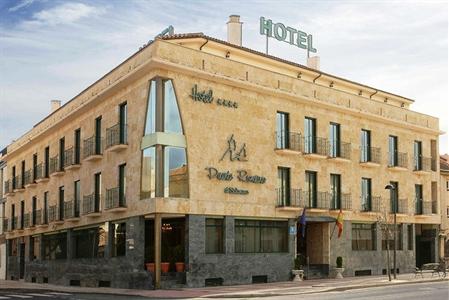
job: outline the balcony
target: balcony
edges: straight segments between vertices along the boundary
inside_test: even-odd
[[[408,157],[407,153],[397,152],[392,152],[394,153],[389,152],[388,155],[388,166],[390,170],[399,171],[406,171],[408,167]]]
[[[104,145],[102,138],[98,138],[95,136],[93,136],[83,141],[84,145],[83,152],[83,160],[86,161],[96,161],[102,158],[103,150],[103,143]]]
[[[401,198],[399,199],[398,200],[398,204],[397,213],[400,214],[407,214],[409,213],[408,202],[408,198]]]
[[[33,175],[33,171],[34,170],[30,169],[25,172],[24,187],[27,188],[32,188],[37,186],[36,182],[35,184],[35,179]]]
[[[63,214],[62,216],[60,208],[56,205],[53,205],[48,208],[48,223],[52,223],[57,225],[62,224],[64,223]]]
[[[35,182],[38,183],[47,182],[49,179],[47,175],[46,174],[46,166],[42,163],[41,163],[36,166],[36,175]]]
[[[58,177],[63,175],[64,174],[64,170],[63,166],[60,161],[59,156],[55,156],[51,158],[50,159],[49,168],[49,172],[51,177]]]
[[[64,151],[64,170],[68,170],[66,171],[78,169],[80,168],[80,150],[79,148],[77,152],[73,147],[70,148]]]
[[[126,199],[125,195],[120,193],[120,189],[121,188],[117,187],[116,188],[108,189],[107,188],[106,193],[105,210],[106,210],[114,212],[118,212],[126,210],[127,206],[126,205]]]
[[[301,190],[299,189],[285,189],[277,188],[276,191],[277,198],[276,205],[277,208],[295,208],[304,207],[304,203],[301,200]]]
[[[319,137],[309,136],[305,136],[304,139],[304,151],[305,157],[312,158],[319,158],[317,159],[327,158],[329,154],[329,143],[327,139]]]
[[[42,211],[43,210],[39,209],[35,211],[34,214],[31,215],[31,226],[41,226],[42,224]]]
[[[75,205],[74,201],[67,201],[65,202],[64,203],[64,219],[70,222],[75,222],[80,220],[79,205]]]
[[[300,194],[302,195],[301,202],[309,208],[312,208],[328,210],[351,210],[352,205],[351,198],[351,193],[339,193],[334,194],[330,192],[321,192],[319,191],[315,194],[308,191],[304,191]]]
[[[351,143],[344,142],[337,140],[333,140],[329,141],[329,152],[328,157],[333,160],[338,161],[340,161],[349,162],[351,157]]]
[[[6,196],[10,196],[14,195],[12,184],[12,181],[10,180],[6,180],[4,183],[4,195]]]
[[[11,224],[10,231],[15,230],[17,229],[18,223],[18,217],[16,216],[14,216],[11,220],[10,226]]]
[[[8,218],[4,218],[3,221],[3,232],[10,232],[11,229],[10,228],[9,219]]]
[[[15,193],[20,192],[18,193],[25,191],[24,184],[24,177],[22,176],[15,176],[13,179],[13,192]]]
[[[280,152],[286,152],[291,151],[297,153],[303,152],[303,139],[301,134],[300,133],[292,132],[281,131],[279,132],[275,132],[276,138],[276,146],[275,150],[279,151]]]
[[[381,149],[376,147],[365,147],[361,146],[360,149],[360,163],[362,166],[371,167],[376,167],[380,166],[381,158]]]
[[[49,214],[48,210],[44,209],[40,210],[37,210],[36,213],[36,221],[38,226],[41,227],[47,227],[49,223]]]
[[[111,127],[106,129],[106,150],[114,152],[118,152],[124,150],[128,148],[127,139],[127,127],[126,123],[122,128],[120,123],[117,123],[117,124]]]
[[[380,196],[368,196],[366,197],[361,197],[361,206],[360,211],[363,212],[381,212],[381,202],[382,200]]]
[[[100,206],[101,200],[101,196],[96,197],[95,193],[93,193],[89,195],[85,195],[83,198],[83,215],[84,215],[92,217],[96,217],[101,215]]]
[[[428,157],[418,156],[419,157],[414,157],[413,169],[414,173],[418,174],[427,173],[431,172],[432,159]]]
[[[431,215],[432,213],[432,202],[428,201],[425,201],[421,199],[415,201],[415,215]]]

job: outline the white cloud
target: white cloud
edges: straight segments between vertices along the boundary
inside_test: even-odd
[[[87,5],[83,3],[64,3],[64,4],[44,10],[38,12],[33,15],[33,19],[29,21],[26,21],[22,24],[26,26],[33,25],[51,25],[49,26],[58,25],[71,24],[76,22],[83,18],[90,17],[96,15],[100,15],[104,13],[104,9],[103,8]]]
[[[10,12],[14,12],[26,7],[30,6],[36,0],[24,0],[19,2],[18,3],[18,4],[14,6],[9,8],[8,11]]]

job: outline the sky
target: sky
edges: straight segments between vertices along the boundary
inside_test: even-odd
[[[243,23],[243,46],[265,52],[265,37],[259,34],[259,17],[263,16],[313,35],[313,44],[320,58],[322,71],[415,100],[412,110],[439,117],[441,131],[449,132],[448,65],[448,1],[233,1],[188,1],[100,0],[92,1],[76,0],[72,1],[52,0],[1,0],[0,5],[0,149],[18,138],[50,112],[50,100],[57,99],[65,103],[127,58],[169,25],[174,27],[175,33],[200,32],[226,41],[226,23],[230,14],[239,14]],[[272,39],[269,44],[270,54],[302,64],[306,64],[306,51]],[[448,133],[440,137],[440,153],[449,153]]]

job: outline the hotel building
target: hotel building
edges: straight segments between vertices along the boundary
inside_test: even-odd
[[[54,111],[8,147],[3,159],[7,165],[4,187],[6,196],[4,225],[7,249],[7,278],[66,285],[136,288],[223,285],[290,280],[295,257],[299,258],[308,278],[332,276],[337,256],[342,256],[345,276],[381,274],[386,270],[386,247],[393,248],[393,238],[382,230],[387,222],[391,227],[393,211],[397,212],[397,268],[400,273],[411,271],[417,265],[438,260],[438,229],[441,222],[439,195],[440,179],[437,148],[440,131],[437,118],[412,111],[413,100],[329,74],[319,70],[258,52],[241,46],[241,24],[236,16],[231,16],[227,42],[198,33],[160,36],[59,108],[56,101]],[[340,239],[334,232],[335,220],[341,209],[345,221]],[[296,221],[306,207],[307,224],[304,237]],[[392,191],[384,189],[388,183],[396,188]]]

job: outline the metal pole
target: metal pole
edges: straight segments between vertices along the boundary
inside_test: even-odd
[[[397,247],[396,245],[397,237],[396,239],[397,227],[397,217],[396,219],[397,213],[397,202],[396,191],[394,188],[393,192],[394,202],[394,227],[393,231],[394,237],[393,259],[393,266],[394,270],[393,271],[394,279],[396,279],[396,251]]]

